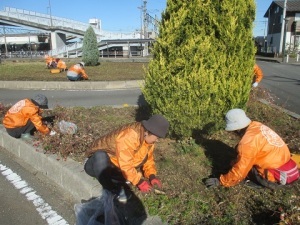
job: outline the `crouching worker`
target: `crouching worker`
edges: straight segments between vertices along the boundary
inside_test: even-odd
[[[55,59],[56,63],[56,68],[60,70],[60,72],[66,71],[67,69],[66,63],[61,59],[59,58],[57,58]]]
[[[30,135],[33,135],[36,130],[44,134],[48,134],[53,135],[57,132],[51,131],[44,123],[43,125],[43,120],[41,114],[43,109],[48,109],[48,101],[47,97],[41,94],[37,94],[33,99],[25,99],[21,100],[11,107],[5,115],[3,120],[3,124],[6,129],[7,133],[11,136],[16,138],[25,137],[30,137]]]
[[[88,76],[85,71],[84,68],[84,62],[80,62],[80,63],[74,65],[69,68],[67,72],[67,78],[71,81],[88,80]]]
[[[156,141],[160,138],[165,138],[169,128],[169,122],[161,115],[154,115],[147,120],[143,120],[142,122],[136,122],[123,126],[116,130],[94,141],[90,150],[87,151],[87,156],[89,157],[84,166],[86,173],[91,176],[96,178],[104,188],[114,193],[120,202],[126,202],[129,197],[123,189],[128,181],[132,184],[138,187],[141,192],[146,193],[152,191],[153,186],[162,187],[161,181],[156,176],[157,172],[153,153]]]
[[[262,186],[272,189],[275,189],[282,185],[289,184],[299,179],[299,171],[295,162],[291,158],[291,154],[288,147],[278,134],[265,125],[259,122],[250,120],[242,109],[231,109],[226,115],[226,126],[225,130],[229,131],[233,131],[241,137],[241,139],[236,148],[238,155],[237,161],[228,173],[216,178],[210,178],[206,179],[205,184],[209,187],[221,185],[226,187],[230,187],[242,182],[245,178],[249,180],[252,185],[257,187]]]
[[[55,60],[56,59],[48,55],[45,55],[46,65],[47,68],[49,69],[56,68],[56,64],[57,65]]]

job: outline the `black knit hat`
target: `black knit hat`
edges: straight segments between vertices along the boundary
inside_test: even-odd
[[[166,119],[166,118],[161,115],[155,114],[157,115],[154,115],[147,120],[143,120],[142,123],[142,124],[146,130],[147,130],[153,134],[161,138],[165,138],[166,134],[167,135],[169,127],[169,123]]]
[[[43,109],[48,109],[48,101],[47,97],[41,94],[39,94],[35,96],[34,97],[32,100],[36,105]]]

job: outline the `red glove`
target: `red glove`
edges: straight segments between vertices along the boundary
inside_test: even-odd
[[[141,192],[146,193],[150,192],[152,189],[152,188],[148,182],[146,181],[142,181],[141,183],[137,185]]]
[[[150,182],[153,187],[156,186],[160,189],[162,188],[162,186],[161,181],[157,178],[153,178]]]

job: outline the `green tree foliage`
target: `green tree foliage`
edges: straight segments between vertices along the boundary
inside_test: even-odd
[[[223,125],[224,115],[228,110],[235,107],[244,108],[248,100],[252,82],[255,50],[252,35],[252,26],[255,16],[255,7],[254,0],[245,1],[241,0],[168,0],[166,9],[163,13],[160,28],[160,34],[153,48],[153,58],[150,62],[145,77],[145,85],[142,91],[153,113],[161,113],[167,117],[170,122],[172,134],[180,138],[192,136],[193,130],[201,130],[210,124],[216,129]]]
[[[82,59],[85,63],[85,65],[89,66],[94,66],[98,64],[99,56],[99,51],[97,45],[97,38],[95,33],[92,27],[90,26],[87,30],[84,36],[83,43],[82,51],[83,51]]]

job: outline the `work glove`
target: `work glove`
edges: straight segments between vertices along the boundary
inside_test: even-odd
[[[218,178],[208,178],[205,180],[205,184],[208,188],[218,186],[220,185],[220,182]]]
[[[162,187],[161,181],[157,178],[156,179],[155,175],[150,175],[149,179],[152,186],[153,187],[158,187],[160,190]]]
[[[252,84],[252,88],[253,86],[254,88],[258,86],[258,82],[256,82]]]
[[[144,181],[140,181],[138,185],[137,185],[139,189],[142,193],[149,193],[152,189],[151,185],[146,181],[142,180]]]
[[[57,133],[53,130],[51,130],[49,135],[52,136],[53,136]]]

